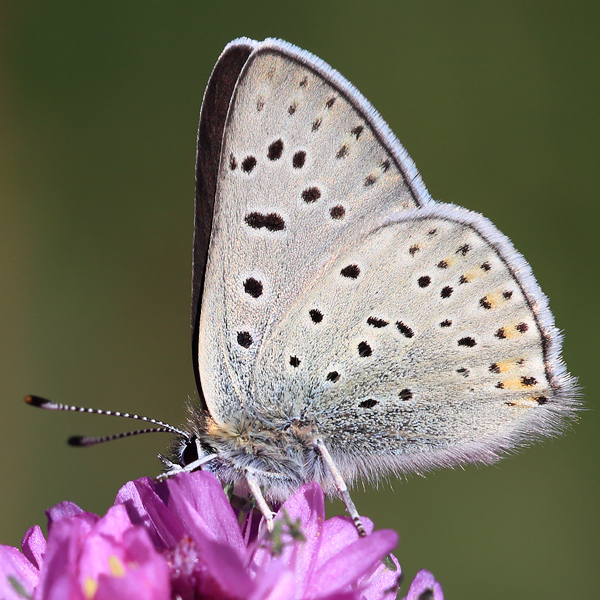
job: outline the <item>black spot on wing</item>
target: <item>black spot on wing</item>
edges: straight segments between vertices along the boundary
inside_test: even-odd
[[[483,308],[488,310],[492,308],[492,305],[487,296],[485,296],[479,300],[479,303]]]
[[[336,154],[336,158],[339,159],[343,158],[347,156],[349,152],[348,146],[344,143],[340,148]]]
[[[323,318],[323,313],[317,309],[313,309],[309,310],[309,315],[311,319],[314,323],[318,323],[322,322]]]
[[[344,277],[353,279],[357,279],[360,274],[360,268],[355,264],[351,264],[341,269],[340,274]]]
[[[293,156],[292,162],[293,166],[295,169],[299,169],[303,167],[305,163],[306,157],[306,152],[304,151],[297,151]]]
[[[283,140],[279,139],[269,145],[268,149],[267,154],[268,159],[272,161],[278,160],[282,156],[284,148]]]
[[[285,229],[285,222],[281,216],[275,213],[264,214],[257,212],[252,212],[246,215],[245,220],[246,224],[252,228],[257,229],[265,228],[269,231],[273,232]]]
[[[362,408],[371,408],[375,407],[378,403],[376,400],[372,399],[366,399],[368,400],[361,401],[358,405]]]
[[[370,316],[367,320],[367,324],[373,327],[378,328],[382,328],[388,325],[390,323],[389,322],[382,319],[380,319],[376,317]]]
[[[401,321],[397,321],[396,325],[398,329],[403,336],[407,338],[411,338],[415,335],[412,329]]]
[[[370,345],[365,341],[363,341],[358,344],[358,348],[359,356],[362,357],[368,357],[372,355],[372,349]]]
[[[257,163],[256,157],[252,156],[248,156],[242,161],[241,166],[241,168],[244,173],[250,173],[255,167]]]
[[[333,207],[330,209],[330,215],[332,219],[338,220],[342,219],[345,215],[345,209],[342,205],[338,205]]]
[[[253,298],[257,298],[261,296],[263,292],[263,284],[258,280],[252,277],[250,277],[244,281],[244,291]]]
[[[312,203],[318,200],[321,196],[320,190],[316,187],[310,187],[306,189],[301,193],[302,199],[307,203]]]
[[[237,333],[237,343],[244,348],[249,348],[251,345],[253,341],[252,337],[249,332],[245,331],[242,331]]]

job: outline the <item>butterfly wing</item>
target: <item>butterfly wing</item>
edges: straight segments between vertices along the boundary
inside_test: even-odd
[[[255,369],[263,340],[291,309],[306,288],[321,275],[342,247],[368,233],[378,216],[419,207],[430,201],[412,161],[368,102],[349,83],[319,59],[284,42],[270,40],[260,43],[240,39],[227,47],[210,80],[202,112],[199,141],[194,278],[194,306],[202,305],[199,316],[193,313],[193,324],[197,324],[194,346],[202,392],[212,417],[221,425],[243,410],[252,411],[257,402]],[[204,266],[211,214],[212,218],[208,260]]]
[[[410,158],[368,102],[349,83],[319,59],[284,42],[240,40],[229,45],[214,71],[202,112],[214,126],[218,146],[207,146],[197,202],[196,265],[202,265],[209,246],[205,272],[195,274],[195,298],[204,282],[197,328],[198,375],[210,415],[222,427],[243,415],[253,416],[283,429],[293,424],[321,435],[346,480],[476,461],[491,462],[502,452],[534,437],[555,433],[578,406],[575,387],[560,359],[561,338],[543,295],[525,261],[489,220],[464,209],[431,201]],[[199,142],[199,165],[204,150],[202,133]],[[206,223],[213,218],[209,245]],[[209,90],[221,90],[211,103]]]
[[[347,482],[358,476],[374,479],[390,472],[408,472],[468,462],[493,462],[501,452],[532,438],[555,433],[575,409],[574,388],[560,358],[561,337],[554,325],[546,300],[524,259],[515,251],[510,241],[482,216],[455,206],[433,203],[423,208],[390,216],[387,222],[344,249],[263,343],[256,366],[257,401],[265,411],[271,398],[287,399],[285,411],[301,426],[316,428]]]

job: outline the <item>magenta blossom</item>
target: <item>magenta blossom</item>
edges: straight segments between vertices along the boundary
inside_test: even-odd
[[[305,485],[283,505],[277,514],[274,531],[270,534],[251,512],[239,518],[216,479],[211,474],[201,471],[190,474],[182,474],[158,485],[146,478],[127,483],[120,491],[112,508],[102,518],[83,511],[72,503],[64,502],[48,511],[48,538],[46,542],[39,527],[29,528],[22,542],[22,553],[12,547],[0,546],[0,598],[7,600],[164,600],[224,599],[274,600],[285,599],[362,600],[395,598],[400,580],[400,568],[395,558],[389,554],[397,544],[397,534],[389,530],[372,531],[372,523],[364,518],[367,537],[359,538],[351,521],[343,516],[325,520],[323,493],[317,484]],[[443,600],[441,589],[428,572],[420,571],[410,588],[407,600],[428,599]]]

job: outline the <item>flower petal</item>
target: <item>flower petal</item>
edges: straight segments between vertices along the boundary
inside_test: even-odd
[[[169,495],[168,507],[177,515],[196,545],[201,559],[220,588],[231,596],[245,598],[251,595],[255,586],[245,568],[245,562],[247,551],[236,516],[217,479],[210,473],[200,471],[188,474],[178,475],[168,481]]]
[[[300,521],[300,531],[305,541],[300,542],[292,539],[289,535],[285,533],[286,529],[284,524],[283,543],[283,550],[280,558],[296,576],[296,597],[303,597],[310,578],[314,570],[321,545],[323,541],[322,533],[325,517],[323,492],[317,483],[310,483],[303,486],[289,499],[282,506],[278,512],[275,521],[281,521],[287,519],[292,522]],[[253,558],[252,570],[257,573],[258,580],[263,572],[267,570],[273,558],[271,545],[260,545],[256,551]]]
[[[379,562],[397,545],[398,537],[393,530],[379,530],[363,538],[359,539],[334,556],[317,570],[311,579],[308,594],[313,597],[319,597],[328,595],[338,591],[344,591],[352,584],[365,575],[370,575],[377,567]]]
[[[28,559],[38,570],[42,568],[44,554],[45,554],[47,544],[41,529],[37,524],[27,530],[21,544],[22,552]]]
[[[173,549],[186,534],[186,530],[179,519],[170,511],[157,493],[153,482],[148,478],[142,478],[138,480],[129,482],[121,488],[116,497],[115,504],[124,504],[132,524],[144,526],[150,535],[156,547],[160,549]]]
[[[392,600],[396,599],[400,583],[402,578],[400,566],[394,555],[389,555],[397,570],[391,570],[382,562],[372,575],[364,578],[359,583],[359,587],[362,591],[361,598],[364,600],[381,600],[385,599]]]
[[[18,592],[14,585],[19,586],[27,594],[31,597],[38,583],[39,575],[38,569],[16,548],[9,546],[0,546],[0,597],[4,600],[23,600],[23,596]]]
[[[50,531],[54,525],[56,523],[64,519],[68,519],[79,515],[91,525],[93,525],[100,519],[97,515],[83,511],[82,509],[72,502],[64,501],[45,511],[48,521],[48,531]]]
[[[121,548],[114,548],[114,553],[107,557],[110,567],[110,572],[100,574],[97,581],[98,586],[93,600],[113,600],[117,598],[121,600],[169,600],[171,596],[168,569],[165,559],[156,551],[148,533],[139,526],[126,531],[123,535]]]
[[[200,471],[193,473],[178,475],[168,480],[169,495],[168,506],[178,517],[193,539],[199,544],[205,540],[211,540],[217,543],[230,548],[237,554],[241,561],[246,557],[246,548],[237,518],[218,480],[211,473]]]
[[[206,540],[202,544],[198,544],[201,548],[201,559],[206,564],[208,573],[211,577],[225,593],[226,596],[232,596],[236,598],[246,598],[252,596],[256,587],[255,583],[249,576],[242,562],[236,552],[230,546]]]
[[[118,505],[110,508],[107,513],[90,531],[87,535],[79,556],[78,578],[80,586],[84,587],[86,578],[90,578],[95,581],[100,573],[110,573],[111,569],[108,563],[108,557],[114,555],[120,558],[123,551],[123,536],[133,528],[124,505]]]
[[[323,536],[324,542],[321,546],[318,557],[316,567],[319,568],[327,561],[347,546],[359,539],[358,532],[355,526],[350,518],[343,516],[337,516],[326,521],[323,528]],[[373,530],[373,524],[371,520],[362,516],[361,518],[363,525],[367,534],[371,534]]]
[[[435,579],[433,575],[428,571],[423,569],[419,571],[412,582],[405,600],[444,600],[443,592],[440,584]]]
[[[92,528],[89,517],[89,513],[83,513],[71,518],[64,518],[54,523],[48,535],[48,544],[44,560],[44,568],[41,574],[40,581],[36,594],[36,598],[43,598],[43,600],[54,600],[75,599],[80,597],[79,588],[76,577],[80,554],[87,536]]]

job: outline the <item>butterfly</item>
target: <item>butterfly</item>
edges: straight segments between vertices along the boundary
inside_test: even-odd
[[[305,482],[317,481],[327,494],[341,496],[361,536],[365,532],[347,488],[354,482],[473,462],[492,463],[505,453],[532,440],[560,432],[579,406],[575,379],[567,373],[560,354],[562,340],[546,300],[528,265],[506,236],[481,214],[432,200],[407,152],[370,103],[348,81],[319,58],[284,41],[239,39],[228,44],[214,67],[204,95],[198,132],[192,296],[192,347],[199,402],[190,408],[187,425],[181,429],[137,415],[121,415],[144,419],[177,435],[176,449],[162,478],[201,468],[209,470],[241,496],[252,493],[269,526],[273,526],[270,504],[282,502]],[[34,406],[78,410],[34,397],[27,397]],[[109,438],[72,438],[75,445],[89,445]]]

